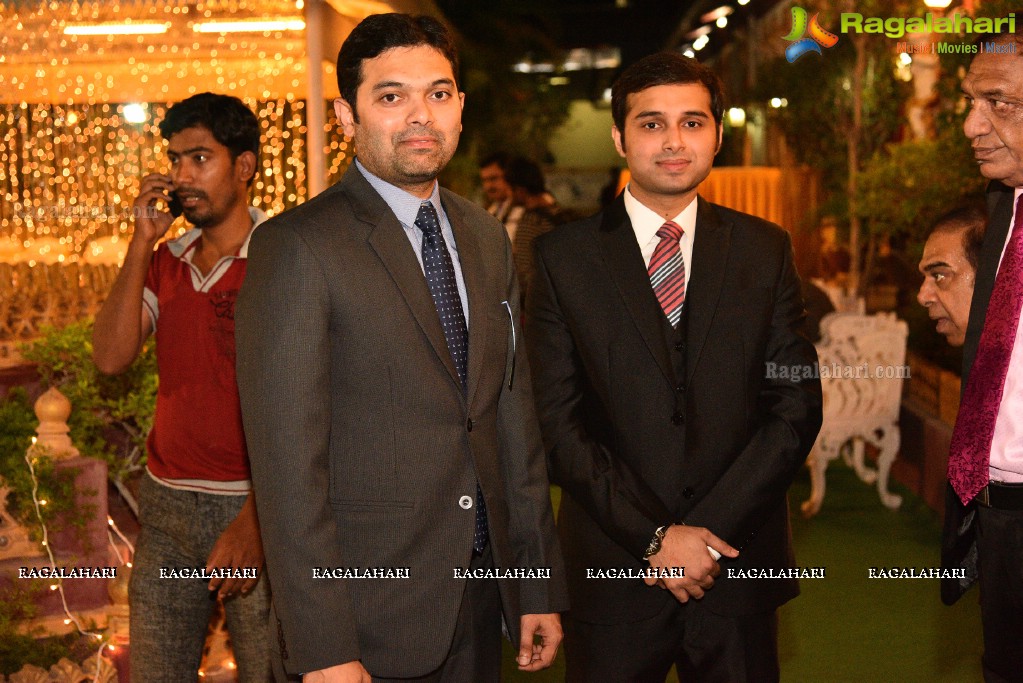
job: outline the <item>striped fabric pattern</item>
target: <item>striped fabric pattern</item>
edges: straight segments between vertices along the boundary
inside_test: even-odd
[[[673,327],[677,326],[680,318],[685,297],[685,266],[679,243],[684,230],[677,224],[669,220],[655,233],[660,239],[650,260],[648,271],[654,292],[666,316]]]

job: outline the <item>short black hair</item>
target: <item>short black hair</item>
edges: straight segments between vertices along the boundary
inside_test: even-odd
[[[978,205],[971,205],[961,206],[946,213],[937,219],[929,235],[940,234],[953,234],[961,231],[963,250],[967,260],[976,272],[979,265],[980,253],[987,225],[987,215],[985,210]]]
[[[208,92],[194,95],[171,106],[159,126],[160,133],[166,141],[174,135],[188,128],[200,127],[209,131],[217,142],[226,147],[230,152],[232,160],[245,152],[252,152],[258,159],[260,148],[260,136],[259,123],[254,113],[238,97]]]
[[[340,96],[351,108],[354,121],[358,122],[356,107],[357,90],[362,81],[362,63],[366,60],[376,58],[386,51],[394,48],[427,46],[439,50],[449,62],[456,79],[458,74],[458,55],[452,34],[440,21],[430,16],[395,13],[387,13],[368,16],[356,26],[342,44],[337,59],[337,78]]]
[[[478,165],[480,169],[496,164],[502,171],[506,170],[511,160],[511,156],[507,152],[501,151],[496,151],[484,157],[479,161]]]
[[[546,191],[546,184],[544,174],[539,165],[524,157],[515,157],[510,161],[505,169],[505,180],[511,186],[525,189],[531,195],[540,195]]]
[[[662,51],[645,57],[626,68],[612,86],[612,94],[611,107],[614,124],[622,136],[624,149],[624,129],[627,112],[627,96],[652,87],[663,85],[686,84],[698,83],[706,88],[710,96],[712,113],[717,127],[721,126],[724,109],[724,99],[723,86],[719,77],[708,67],[679,53],[670,51]]]

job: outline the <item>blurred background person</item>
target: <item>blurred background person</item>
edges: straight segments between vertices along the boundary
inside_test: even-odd
[[[533,244],[536,238],[548,232],[555,226],[575,220],[581,217],[578,213],[560,206],[554,197],[547,191],[545,175],[539,165],[525,157],[515,157],[509,161],[505,170],[505,178],[511,189],[513,202],[524,209],[512,238],[514,260],[523,302],[533,274]]]
[[[487,206],[488,212],[504,224],[510,239],[514,239],[516,228],[524,210],[522,206],[514,200],[512,190],[506,178],[506,169],[511,159],[510,155],[504,152],[498,151],[484,158],[480,163],[480,178]]]
[[[919,268],[924,277],[917,296],[918,302],[927,309],[929,317],[936,322],[936,331],[945,336],[950,346],[959,347],[964,344],[974,288],[977,267],[986,225],[986,215],[979,206],[955,209],[939,218],[926,240]]]

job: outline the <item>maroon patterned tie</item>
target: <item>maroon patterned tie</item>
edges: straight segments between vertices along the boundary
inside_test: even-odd
[[[654,292],[666,316],[673,327],[677,325],[680,318],[685,296],[685,265],[681,253],[679,242],[684,230],[673,221],[667,221],[655,234],[661,238],[656,246],[648,267],[648,272]]]
[[[1023,304],[1023,196],[1017,201],[1014,224],[995,281],[977,350],[954,428],[949,452],[948,479],[965,506],[989,481],[990,452],[994,429]]]

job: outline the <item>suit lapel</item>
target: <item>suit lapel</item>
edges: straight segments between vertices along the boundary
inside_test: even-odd
[[[483,351],[486,347],[487,322],[485,288],[486,273],[478,233],[467,222],[464,215],[452,201],[445,201],[447,191],[442,189],[441,194],[442,202],[454,235],[468,302],[469,318],[468,323],[469,337],[468,354],[467,401],[471,404],[483,366]]]
[[[664,315],[654,294],[638,243],[621,196],[605,211],[598,234],[600,250],[612,280],[620,295],[632,319],[656,362],[669,382],[674,384],[674,375],[664,333]]]
[[[687,385],[691,380],[707,337],[721,294],[730,246],[732,225],[721,221],[713,207],[703,197],[698,197],[698,208],[690,280],[686,293],[687,337]]]
[[[460,389],[460,381],[445,340],[439,317],[420,265],[402,226],[385,202],[353,165],[346,173],[341,182],[352,200],[353,212],[358,219],[373,226],[368,236],[367,241],[399,289],[417,323],[456,384]]]

